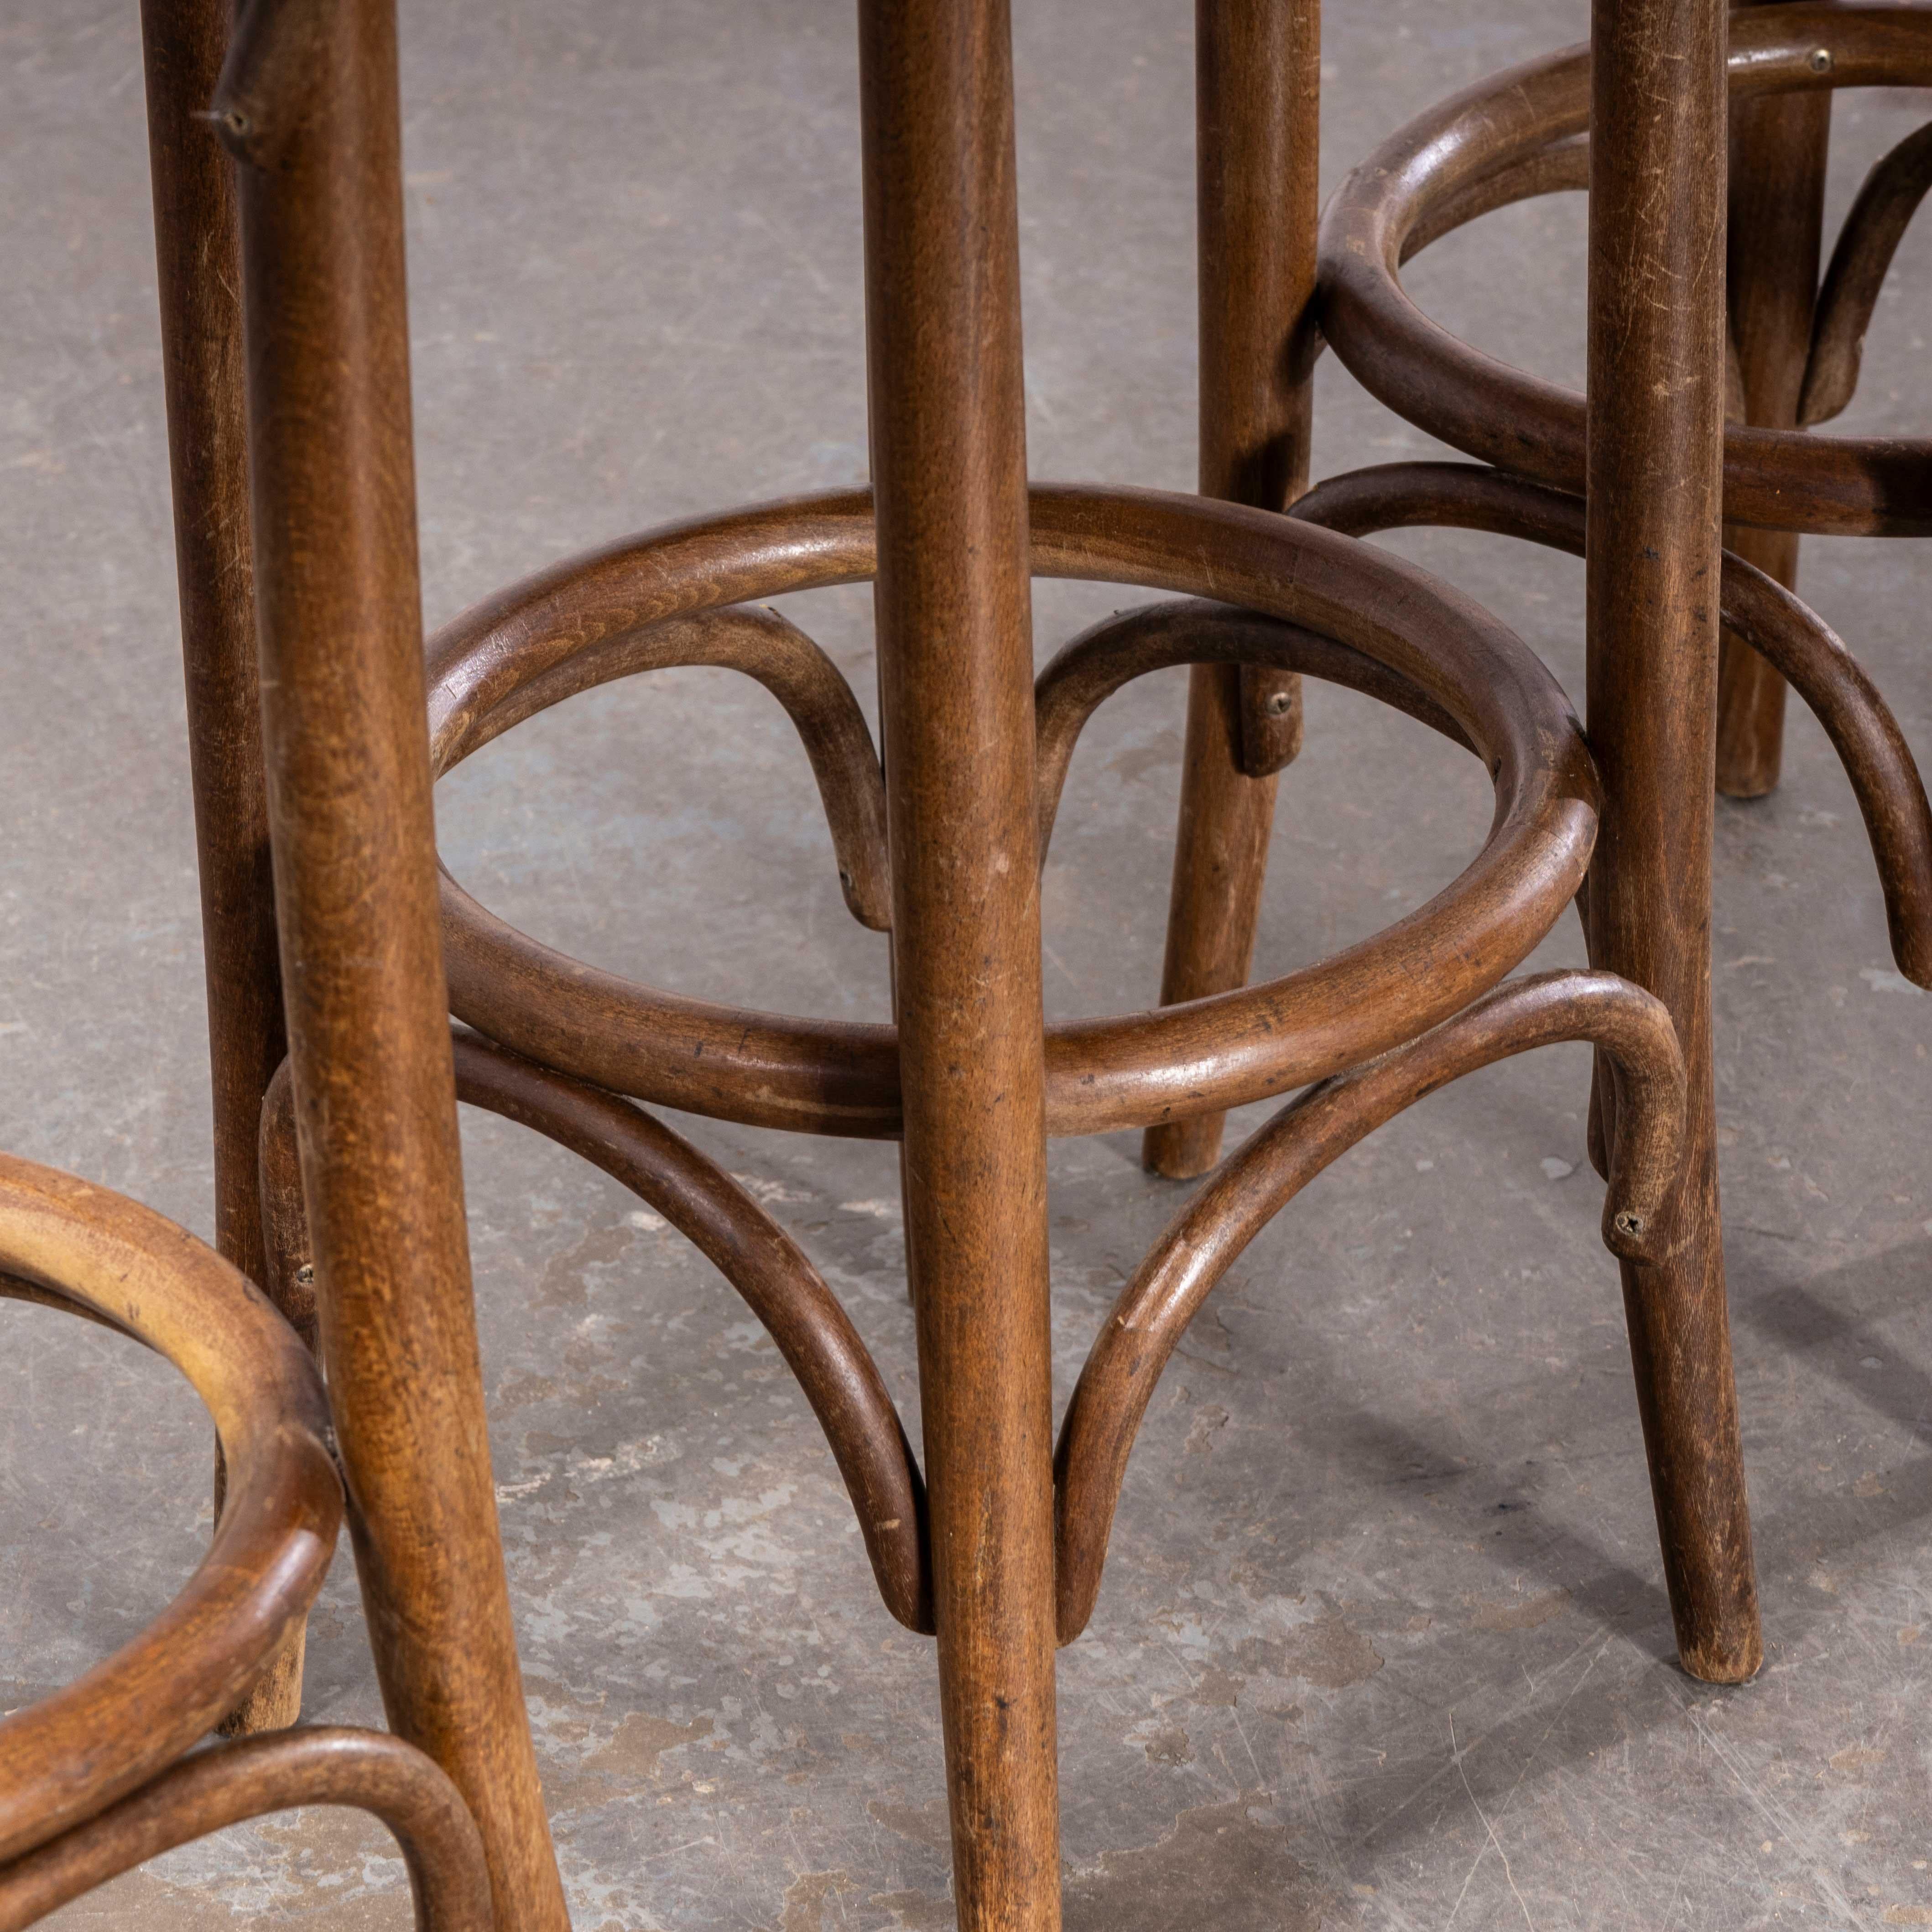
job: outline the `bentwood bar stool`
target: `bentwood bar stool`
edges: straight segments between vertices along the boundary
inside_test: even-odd
[[[1314,209],[1318,27],[1314,0],[1200,0],[1202,495],[1029,484],[1024,455],[1010,52],[1004,0],[862,0],[860,7],[872,488],[742,509],[648,532],[514,584],[428,640],[418,614],[392,0],[147,0],[144,12],[168,393],[215,1066],[219,1256],[100,1191],[13,1161],[0,1165],[0,1285],[123,1330],[170,1358],[215,1415],[226,1496],[207,1561],[134,1643],[0,1730],[0,1925],[20,1925],[172,1844],[295,1803],[359,1804],[394,1831],[424,1924],[548,1932],[566,1922],[523,1702],[490,1480],[458,1166],[456,1106],[490,1108],[563,1144],[630,1186],[694,1243],[748,1302],[797,1376],[848,1488],[886,1612],[937,1640],[959,1924],[1045,1928],[1060,1917],[1054,1657],[1084,1627],[1101,1579],[1120,1485],[1156,1380],[1189,1322],[1246,1244],[1325,1164],[1424,1093],[1508,1054],[1564,1039],[1594,1043],[1594,1154],[1609,1180],[1604,1238],[1618,1258],[1666,1570],[1684,1664],[1714,1682],[1739,1682],[1761,1656],[1718,1244],[1708,1023],[1709,838],[1720,622],[1820,710],[1864,801],[1907,970],[1925,977],[1931,850],[1924,791],[1881,704],[1840,648],[1787,590],[1718,550],[1720,483],[1726,514],[1758,526],[1924,526],[1922,452],[1794,445],[1755,430],[1725,442],[1722,161],[1726,16],[1715,0],[1598,0],[1594,80],[1563,56],[1396,136],[1329,216],[1318,285]],[[891,931],[897,1024],[835,1024],[711,1005],[592,970],[494,919],[437,868],[430,788],[490,739],[576,691],[659,667],[725,664],[758,680],[795,724],[823,798],[854,916]],[[1496,818],[1480,854],[1410,917],[1336,957],[1247,986],[1274,773],[1294,755],[1298,677],[1354,688],[1445,733],[1482,759]],[[1157,1011],[1042,1024],[1038,874],[1081,730],[1131,679],[1193,664],[1164,1004]],[[807,1257],[740,1187],[644,1108],[901,1142],[923,1420],[922,1456],[851,1322]],[[1592,192],[1591,404],[1522,382],[1431,330],[1396,280],[1402,254],[1501,202],[1588,171]],[[1300,1091],[1186,1204],[1119,1300],[1075,1388],[1057,1438],[1048,1356],[1044,1148],[1048,1135],[1146,1130],[1150,1164],[1176,1174],[1212,1167],[1234,1104]],[[1590,740],[1541,663],[1494,619],[1420,571],[1358,540],[1407,521],[1472,524],[1585,548],[1590,585]],[[1928,78],[1916,10],[1780,9],[1739,22],[1738,86],[1776,98],[1823,86]],[[1394,405],[1496,466],[1408,466],[1331,479],[1306,496],[1309,376],[1321,336]],[[392,1736],[296,1725],[302,1622],[346,1511]],[[884,747],[829,658],[757,600],[869,578],[876,586]],[[1030,578],[1098,578],[1160,593],[1031,668]],[[1510,972],[1581,898],[1594,968],[1511,981]],[[1839,285],[1866,288],[1876,244]]]

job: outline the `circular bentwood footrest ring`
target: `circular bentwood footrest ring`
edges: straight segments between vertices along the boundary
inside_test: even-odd
[[[1538,194],[1588,186],[1589,49],[1570,48],[1496,76],[1432,109],[1389,140],[1343,182],[1324,217],[1320,240],[1320,323],[1326,339],[1357,379],[1393,411],[1455,448],[1574,494],[1585,488],[1585,398],[1514,368],[1463,343],[1422,313],[1401,287],[1400,266],[1425,245],[1486,212]],[[1732,424],[1725,432],[1724,512],[1727,521],[1808,534],[1932,535],[1932,442],[1923,439],[1832,437]],[[1733,100],[1804,89],[1932,85],[1932,8],[1893,5],[1833,8],[1787,4],[1733,9],[1730,20],[1730,84]],[[1826,420],[1850,398],[1865,323],[1904,225],[1932,179],[1932,146],[1921,130],[1880,164],[1852,207],[1822,292],[1802,412],[1806,423]]]
[[[48,1305],[101,1322],[150,1346],[179,1369],[212,1414],[226,1463],[226,1501],[207,1555],[174,1600],[137,1636],[72,1684],[0,1721],[0,1863],[13,1860],[102,1811],[178,1760],[239,1703],[308,1610],[326,1573],[343,1511],[321,1378],[310,1354],[266,1299],[228,1263],[175,1224],[122,1197],[46,1168],[0,1154],[0,1295]]]
[[[1216,660],[1264,662],[1346,683],[1396,704],[1474,750],[1492,776],[1496,808],[1487,841],[1462,874],[1424,906],[1372,939],[1286,977],[1158,1011],[1052,1025],[1046,1042],[1048,1132],[1085,1135],[1224,1110],[1334,1075],[1409,1040],[1461,1010],[1520,963],[1556,921],[1584,878],[1598,822],[1596,777],[1576,718],[1556,680],[1508,629],[1461,595],[1388,553],[1311,525],[1200,498],[1122,489],[1040,486],[1030,494],[1034,574],[1153,587],[1261,614],[1223,623],[1148,614],[1076,639],[1042,675],[1038,692],[1042,824],[1048,828],[1074,736],[1096,704],[1130,678],[1164,665]],[[760,679],[793,712],[826,796],[848,903],[867,924],[885,924],[888,899],[876,761],[849,689],[815,646],[772,614],[734,609],[752,599],[870,578],[875,556],[870,495],[854,491],[802,499],[671,526],[562,563],[502,592],[448,626],[430,644],[430,734],[439,776],[517,722],[569,694],[638,670],[681,662],[730,663]],[[497,920],[445,874],[443,926],[452,1010],[466,1023],[530,1059],[634,1099],[749,1124],[869,1138],[895,1136],[900,1119],[897,1038],[892,1027],[755,1013],[652,988],[575,962]]]

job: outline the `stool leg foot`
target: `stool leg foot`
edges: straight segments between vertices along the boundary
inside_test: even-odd
[[[1729,1341],[1718,1202],[1710,1012],[1710,902],[1724,371],[1723,268],[1725,0],[1595,0],[1593,21],[1587,539],[1589,733],[1603,784],[1604,815],[1587,894],[1592,962],[1645,986],[1669,1006],[1684,1053],[1688,1102],[1684,1174],[1668,1213],[1673,1222],[1660,1263],[1625,1270],[1625,1301],[1667,1579],[1684,1667],[1714,1682],[1741,1682],[1759,1666],[1761,1643]],[[1599,1068],[1605,1144],[1613,1149],[1617,1127],[1614,1080]]]
[[[914,1285],[941,1708],[950,1792],[956,1919],[963,1932],[1055,1932],[1060,1924],[1043,1045],[1028,546],[1010,37],[1006,0],[862,0],[860,10],[871,448],[878,532],[876,612],[892,878],[908,1248]]]
[[[1623,1286],[1640,1408],[1680,1661],[1690,1676],[1720,1684],[1744,1682],[1757,1672],[1763,1658],[1718,1229],[1714,1167],[1707,1144],[1700,1170],[1687,1176],[1678,1197],[1682,1244],[1663,1264],[1622,1264]]]

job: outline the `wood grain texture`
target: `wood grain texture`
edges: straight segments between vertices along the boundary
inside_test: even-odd
[[[190,1748],[247,1694],[302,1618],[326,1576],[343,1512],[342,1488],[332,1455],[329,1414],[314,1360],[260,1292],[212,1250],[152,1210],[74,1178],[0,1154],[0,1294],[25,1286],[28,1298],[75,1303],[154,1348],[178,1369],[210,1411],[232,1478],[226,1505],[206,1556],[184,1587],[136,1636],[72,1683],[0,1720],[0,1860],[18,1857],[135,1789]]]
[[[1324,336],[1356,377],[1395,412],[1465,453],[1576,494],[1583,490],[1586,464],[1585,399],[1463,344],[1420,311],[1402,290],[1398,270],[1414,234],[1446,232],[1445,210],[1479,211],[1489,193],[1503,194],[1514,169],[1531,170],[1538,156],[1574,140],[1591,124],[1589,58],[1580,47],[1526,63],[1445,100],[1394,135],[1347,178],[1330,200],[1322,220],[1318,315]],[[1820,534],[1932,535],[1932,440],[1896,437],[1826,438],[1782,429],[1736,425],[1724,438],[1724,514],[1730,524]],[[1847,86],[1932,85],[1932,13],[1916,7],[1772,5],[1745,8],[1731,19],[1730,88],[1734,101]],[[1551,185],[1568,185],[1567,168],[1556,168]]]
[[[1796,427],[1810,353],[1818,286],[1832,96],[1826,92],[1740,99],[1731,108],[1726,286],[1730,344],[1736,356],[1744,423],[1776,429]],[[1732,797],[1761,796],[1775,787],[1780,768],[1785,707],[1784,682],[1765,660],[1727,632],[1720,640],[1716,781],[1719,791]],[[1798,535],[1733,526],[1724,532],[1725,547],[1791,589],[1797,583]]]
[[[0,1932],[17,1932],[111,1879],[163,1852],[230,1826],[300,1806],[340,1805],[368,1811],[393,1834],[407,1868],[418,1932],[490,1932],[493,1923],[488,1876],[478,1830],[453,1785],[423,1754],[385,1732],[320,1726],[250,1738],[197,1753],[110,1808],[0,1869]]]
[[[1057,1451],[1058,1633],[1064,1645],[1086,1628],[1099,1590],[1111,1528],[1133,1441],[1164,1367],[1208,1295],[1254,1238],[1317,1174],[1395,1114],[1468,1072],[1557,1040],[1590,1040],[1615,1062],[1624,1082],[1629,1107],[1603,1216],[1604,1240],[1615,1254],[1638,1261],[1650,1256],[1680,1169],[1684,1109],[1684,1069],[1669,1017],[1660,1003],[1610,974],[1564,972],[1505,983],[1442,1027],[1365,1067],[1306,1090],[1248,1138],[1172,1222],[1121,1292],[1085,1362],[1061,1428]]]
[[[1906,137],[1872,166],[1844,220],[1820,294],[1797,421],[1806,427],[1832,418],[1848,406],[1856,389],[1865,334],[1895,251],[1928,189],[1932,189],[1932,124]]]
[[[285,1052],[261,736],[248,502],[240,255],[232,164],[204,116],[229,43],[230,0],[144,0],[141,8],[162,350],[208,1009],[217,1247],[247,1276],[261,1282],[264,1261],[256,1197],[255,1142],[262,1096]]]
[[[1605,802],[1587,902],[1592,962],[1654,994],[1670,1010],[1688,1071],[1685,1168],[1653,1259],[1622,1264],[1627,1316],[1680,1659],[1692,1676],[1720,1683],[1748,1680],[1762,1657],[1730,1353],[1718,1210],[1710,1006],[1710,890],[1725,370],[1723,274],[1726,10],[1722,0],[1594,0],[1592,46],[1586,591],[1588,718]],[[1629,1110],[1616,1069],[1599,1060],[1604,1144],[1614,1166]]]
[[[1335,1073],[1445,1018],[1520,963],[1574,896],[1593,835],[1594,778],[1569,702],[1542,663],[1492,616],[1425,573],[1393,556],[1288,518],[1192,496],[1039,485],[1031,494],[1032,560],[1036,573],[1201,593],[1325,635],[1394,671],[1450,713],[1492,770],[1499,809],[1484,851],[1450,886],[1384,934],[1282,979],[1151,1012],[1054,1024],[1046,1038],[1047,1121],[1052,1133],[1099,1132],[1218,1110]],[[800,1130],[890,1137],[899,1126],[897,1041],[891,1028],[759,1013],[656,990],[572,960],[508,927],[445,878],[442,901],[452,1008],[460,1018],[530,1058],[650,1103]],[[874,559],[870,500],[861,493],[838,493],[676,524],[564,562],[500,594],[440,632],[430,646],[433,743],[439,759],[522,686],[604,640],[682,614],[871,575]]]
[[[1884,900],[1894,958],[1901,973],[1919,986],[1932,986],[1932,808],[1908,741],[1880,692],[1840,638],[1790,590],[1744,559],[1726,552],[1722,559],[1719,612],[1724,640],[1762,658],[1812,710],[1837,751],[1866,826]],[[1376,466],[1325,480],[1297,502],[1294,516],[1358,536],[1399,526],[1465,527],[1516,537],[1583,556],[1586,524],[1582,500],[1500,471],[1456,464],[1417,463]],[[1391,685],[1373,693],[1443,729]]]
[[[1310,457],[1318,155],[1320,0],[1196,0],[1200,485],[1203,495],[1280,512],[1306,486]],[[1161,993],[1163,1004],[1178,1004],[1243,986],[1251,965],[1275,801],[1274,777],[1300,751],[1304,710],[1298,678],[1256,665],[1202,664],[1190,676],[1181,785]],[[1150,1170],[1180,1178],[1204,1172],[1218,1159],[1223,1118],[1213,1112],[1148,1129],[1142,1156]]]
[[[353,1512],[358,1571],[390,1722],[451,1776],[482,1828],[498,1918],[527,1932],[561,1932],[566,1922],[523,1701],[496,1520],[470,1276],[435,882],[416,538],[394,12],[388,0],[256,0],[242,19],[214,106],[241,179],[258,618],[270,812],[292,1082],[324,1358]]]
[[[860,14],[869,419],[879,555],[875,596],[893,894],[893,951],[910,1273],[915,1303],[956,1908],[962,1932],[1053,1932],[1060,1922],[1053,1594],[1052,1451],[1040,906],[1034,792],[1030,605],[1010,22],[1004,0],[862,0]]]
[[[262,760],[248,509],[240,254],[232,164],[204,116],[226,50],[232,9],[227,0],[144,0],[141,13],[162,352],[208,1021],[216,1246],[250,1280],[266,1282],[254,1149],[262,1093],[286,1052]],[[290,1637],[292,1658],[259,1684],[225,1726],[239,1731],[291,1724],[299,1712],[301,1631]],[[217,1450],[214,1501],[218,1518],[224,1502],[225,1472]]]

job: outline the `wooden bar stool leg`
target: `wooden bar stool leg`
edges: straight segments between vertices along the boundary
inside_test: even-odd
[[[908,1243],[916,1302],[940,1688],[950,1797],[957,1923],[966,1932],[1051,1932],[1060,1924],[1054,1693],[1054,1564],[1042,1012],[1027,502],[1010,26],[1006,0],[862,0],[860,6],[871,447],[878,524],[877,611],[892,871]]]
[[[1312,358],[1309,317],[1316,283],[1319,109],[1320,0],[1196,0],[1201,493],[1280,512],[1303,492],[1308,479]],[[1294,674],[1213,664],[1190,672],[1182,783],[1161,1000],[1174,1004],[1243,986],[1252,960],[1279,771],[1299,752],[1302,721],[1300,680]],[[1218,1160],[1225,1117],[1216,1114],[1149,1128],[1143,1142],[1147,1167],[1177,1179],[1203,1174]]]
[[[238,158],[245,278],[253,496],[267,773],[295,1100],[329,1389],[349,1492],[370,1636],[392,1727],[448,1772],[478,1821],[499,1926],[519,1932],[562,1932],[568,1923],[545,1820],[522,1696],[495,1509],[469,1268],[436,892],[416,539],[394,26],[392,0],[346,0],[325,9],[254,8],[242,20],[215,106]]]
[[[202,119],[226,52],[231,10],[225,0],[145,0],[142,11],[166,397],[207,979],[214,1096],[214,1159],[217,1248],[256,1283],[265,1279],[256,1178],[256,1146],[262,1098],[285,1052],[262,754],[249,524],[240,262],[231,163]]]
[[[1810,350],[1818,283],[1832,94],[1823,90],[1739,100],[1731,112],[1726,302],[1742,387],[1743,421],[1755,427],[1794,428]],[[1786,701],[1784,680],[1750,646],[1726,634],[1720,642],[1716,782],[1720,793],[1740,799],[1762,796],[1774,788],[1779,775]],[[1800,548],[1798,534],[1730,525],[1723,539],[1726,548],[1794,589]]]
[[[1759,1667],[1761,1646],[1729,1337],[1718,1212],[1711,1046],[1709,921],[1724,390],[1724,0],[1594,0],[1592,86],[1587,546],[1589,735],[1602,782],[1604,809],[1588,892],[1593,960],[1657,994],[1672,1012],[1689,1075],[1685,1171],[1672,1206],[1667,1258],[1656,1264],[1622,1264],[1638,1393],[1681,1659],[1691,1674],[1714,1682],[1742,1682]],[[1599,1062],[1606,1133],[1616,1133],[1613,1077]]]
[[[258,1201],[256,1150],[262,1096],[285,1052],[262,748],[249,526],[240,260],[231,162],[201,116],[213,95],[227,44],[232,10],[224,0],[143,0],[142,20],[163,357],[208,1015],[216,1245],[222,1256],[271,1294]],[[279,1664],[224,1727],[243,1732],[292,1724],[299,1714],[303,1636],[298,1628]],[[214,1502],[219,1515],[226,1484],[218,1445]]]

